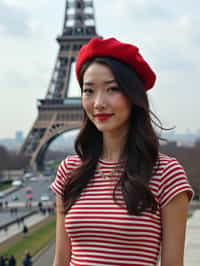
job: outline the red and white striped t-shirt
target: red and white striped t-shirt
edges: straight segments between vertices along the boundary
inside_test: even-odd
[[[81,193],[80,197],[67,213],[65,217],[65,228],[71,240],[72,252],[70,266],[76,266],[80,265],[87,266],[108,266],[153,265],[157,265],[160,251],[162,230],[161,215],[161,209],[180,192],[187,191],[190,199],[193,193],[183,169],[176,159],[160,154],[159,159],[154,168],[153,175],[149,184],[151,190],[159,205],[157,212],[153,214],[149,211],[145,211],[139,216],[129,215],[126,209],[121,190],[119,188],[116,193],[118,205],[113,199],[113,189],[120,176],[120,171],[109,178],[101,172],[108,173],[116,166],[120,167],[120,164],[99,160],[96,172],[85,189]],[[64,186],[66,185],[70,177],[70,173],[82,163],[78,156],[71,156],[63,160],[59,166],[55,180],[51,185],[51,189],[58,194],[62,195]]]

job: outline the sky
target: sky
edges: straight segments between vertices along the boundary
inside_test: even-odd
[[[94,0],[97,32],[105,38],[115,37],[122,41],[131,43],[139,47],[141,53],[153,68],[157,75],[156,85],[148,94],[152,111],[159,117],[165,127],[175,127],[176,132],[181,133],[188,131],[195,132],[200,128],[200,90],[199,86],[200,68],[200,18],[199,14],[200,4],[199,0],[170,0],[166,1],[154,0]],[[62,33],[64,14],[65,0],[50,1],[46,0],[0,0],[0,138],[14,138],[16,131],[21,130],[27,135],[37,116],[37,100],[45,97],[59,47],[55,38]]]

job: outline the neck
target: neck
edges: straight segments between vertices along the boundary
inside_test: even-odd
[[[104,134],[103,137],[103,151],[101,157],[101,158],[105,160],[114,162],[118,162],[123,159],[124,153],[124,148],[126,140],[126,135],[124,134],[123,136],[121,133],[119,134],[112,135],[108,134]]]

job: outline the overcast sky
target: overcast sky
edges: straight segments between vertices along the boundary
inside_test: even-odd
[[[199,0],[170,0],[166,1],[154,0],[94,0],[98,35],[105,37],[114,36],[122,41],[129,42],[139,46],[141,52],[157,73],[157,83],[149,95],[152,109],[159,117],[165,126],[176,126],[176,132],[184,132],[188,129],[195,133],[200,127],[200,88],[199,84],[200,70],[200,18],[199,14],[200,4]],[[0,138],[14,137],[17,130],[23,130],[27,134],[37,116],[37,100],[45,97],[51,75],[58,50],[58,46],[55,39],[62,31],[62,27],[64,15],[65,0],[50,1],[46,0],[0,0],[0,130]]]

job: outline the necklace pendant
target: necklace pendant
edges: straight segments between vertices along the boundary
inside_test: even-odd
[[[100,172],[102,176],[105,180],[107,180],[111,179],[114,174],[115,174],[116,170],[117,169],[114,169],[108,173],[107,174],[102,171],[104,170],[99,169]]]

